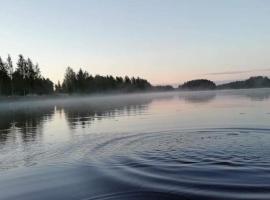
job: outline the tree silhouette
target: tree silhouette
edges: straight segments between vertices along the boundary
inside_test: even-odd
[[[242,81],[236,81],[224,84],[218,86],[218,89],[237,89],[254,88],[261,88],[270,87],[270,79],[268,77],[258,76],[256,77],[250,77],[249,79]]]
[[[6,63],[8,74],[10,78],[10,89],[11,91],[10,92],[12,96],[14,93],[13,78],[13,72],[14,72],[12,59],[11,58],[9,54],[7,58],[7,63]]]
[[[54,92],[53,87],[53,83],[48,79],[43,78],[40,73],[40,70],[37,63],[35,66],[30,58],[26,59],[20,53],[17,63],[17,67],[14,72],[13,63],[11,58],[9,54],[5,64],[0,57],[0,95],[18,95],[39,94],[48,94]]]
[[[180,89],[189,90],[209,90],[216,89],[216,84],[213,82],[209,80],[203,79],[196,79],[198,80],[193,80],[186,82],[182,85],[179,86]]]
[[[3,61],[1,57],[0,58],[0,94],[3,95],[8,95],[9,91],[10,81],[10,79],[8,75],[7,66]]]
[[[87,72],[81,69],[76,73],[71,67],[67,67],[66,71],[62,85],[61,86],[59,82],[56,87],[56,90],[68,93],[95,93],[99,92],[118,91],[132,92],[133,91],[146,90],[152,88],[151,84],[146,80],[139,78],[133,78],[135,77],[130,78],[126,76],[124,79],[121,77],[105,76],[98,75],[94,76],[94,77]]]
[[[21,54],[20,54],[16,63],[16,69],[9,54],[5,62],[0,58],[0,95],[27,95],[36,94],[38,95],[56,93],[67,93],[71,94],[75,93],[84,94],[104,92],[129,92],[164,89],[164,87],[153,87],[147,80],[139,78],[124,76],[126,77],[114,77],[110,75],[105,76],[97,75],[94,76],[90,74],[82,69],[80,69],[76,73],[71,67],[67,67],[64,77],[63,83],[58,82],[55,86],[50,79],[43,77],[40,71],[39,65],[34,63],[30,58],[26,58]]]
[[[63,90],[69,93],[71,93],[75,92],[75,87],[76,75],[72,68],[68,67],[66,70],[66,71],[63,83]]]

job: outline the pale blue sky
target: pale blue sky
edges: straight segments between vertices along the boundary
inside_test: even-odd
[[[202,78],[207,78],[217,81],[247,78],[252,75],[270,75],[270,1],[264,0],[4,0],[0,0],[0,55],[5,58],[9,52],[14,59],[21,53],[39,63],[44,75],[50,77],[53,81],[62,80],[65,69],[68,65],[77,70],[81,67],[93,74],[131,75],[145,77],[154,84],[175,83],[180,83],[189,79]]]

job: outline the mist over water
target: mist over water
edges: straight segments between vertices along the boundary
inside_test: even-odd
[[[210,199],[270,199],[270,89],[248,90],[189,92],[173,92],[161,93],[82,97],[61,97],[44,99],[38,98],[33,100],[27,99],[16,101],[0,101],[0,199],[107,199],[181,199],[185,200]]]

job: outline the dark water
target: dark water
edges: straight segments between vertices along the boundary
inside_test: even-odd
[[[257,200],[270,199],[270,90],[266,89],[259,90],[242,90],[217,92],[149,94],[137,94],[131,95],[65,99],[58,99],[42,101],[26,101],[5,103],[0,103],[0,199],[84,199],[88,200],[141,199],[181,199],[185,200],[212,199],[252,199]]]

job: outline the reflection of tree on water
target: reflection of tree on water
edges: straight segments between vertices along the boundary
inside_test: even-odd
[[[46,102],[47,101],[33,101],[9,104],[0,104],[0,145],[4,144],[8,141],[17,145],[19,145],[21,142],[26,143],[29,141],[34,141],[42,136],[43,128],[44,123],[51,119],[55,112],[64,114],[70,129],[75,128],[78,126],[85,127],[95,120],[101,120],[105,118],[111,118],[120,115],[138,115],[145,111],[150,103],[155,99],[169,98],[166,96],[155,96],[148,95],[141,97],[138,95],[125,95],[121,96],[118,96],[106,98],[107,97],[87,98],[89,97],[81,98],[59,99]]]
[[[0,147],[2,144],[6,144],[5,143],[8,139],[9,132],[6,130],[1,130],[0,133]]]
[[[57,106],[57,110],[63,110],[65,114],[66,119],[70,128],[74,129],[79,126],[83,128],[90,124],[96,120],[101,120],[105,118],[113,118],[120,115],[128,115],[126,116],[140,114],[148,108],[148,104],[153,100],[150,98],[143,98],[141,99],[133,99],[135,100],[127,99],[116,99],[104,101],[85,102],[73,104],[65,104]]]
[[[113,118],[120,115],[138,115],[144,112],[148,109],[148,105],[154,100],[162,101],[163,100],[167,101],[175,97],[175,93],[162,93],[164,94],[130,95],[123,95],[107,97],[96,97],[70,98],[66,99],[62,98],[49,101],[31,101],[21,104],[24,106],[17,106],[19,103],[9,104],[10,103],[0,104],[0,146],[7,141],[14,143],[26,142],[36,140],[38,136],[42,136],[43,128],[44,123],[50,119],[55,113],[55,106],[58,113],[61,112],[64,114],[70,128],[75,128],[79,126],[86,127],[96,120],[101,120],[105,118]],[[179,99],[192,103],[208,103],[215,99],[217,94],[230,96],[235,95],[250,99],[253,101],[266,100],[270,98],[270,89],[257,89],[255,90],[214,91],[194,92],[184,92],[179,93]]]
[[[183,99],[188,102],[191,103],[206,103],[210,102],[216,98],[216,93],[214,92],[192,92],[188,93],[183,94],[185,95],[181,95],[180,94],[179,99]]]
[[[262,101],[266,100],[270,98],[270,90],[260,90],[256,91],[251,92],[253,91],[251,91],[245,94],[245,96],[249,98],[253,101]]]
[[[34,108],[21,108],[17,110],[9,108],[4,110],[1,110],[0,115],[1,120],[0,121],[0,144],[2,144],[9,140],[14,142],[18,142],[18,140],[22,140],[24,142],[36,140],[36,136],[41,136],[44,122],[51,118],[54,112],[54,106],[47,106],[45,107],[41,107],[33,109]]]
[[[228,90],[220,91],[220,94],[224,95],[233,96],[237,96],[249,99],[252,101],[264,101],[269,99],[270,97],[270,89],[268,88],[263,88],[259,89],[244,89],[232,90]]]

